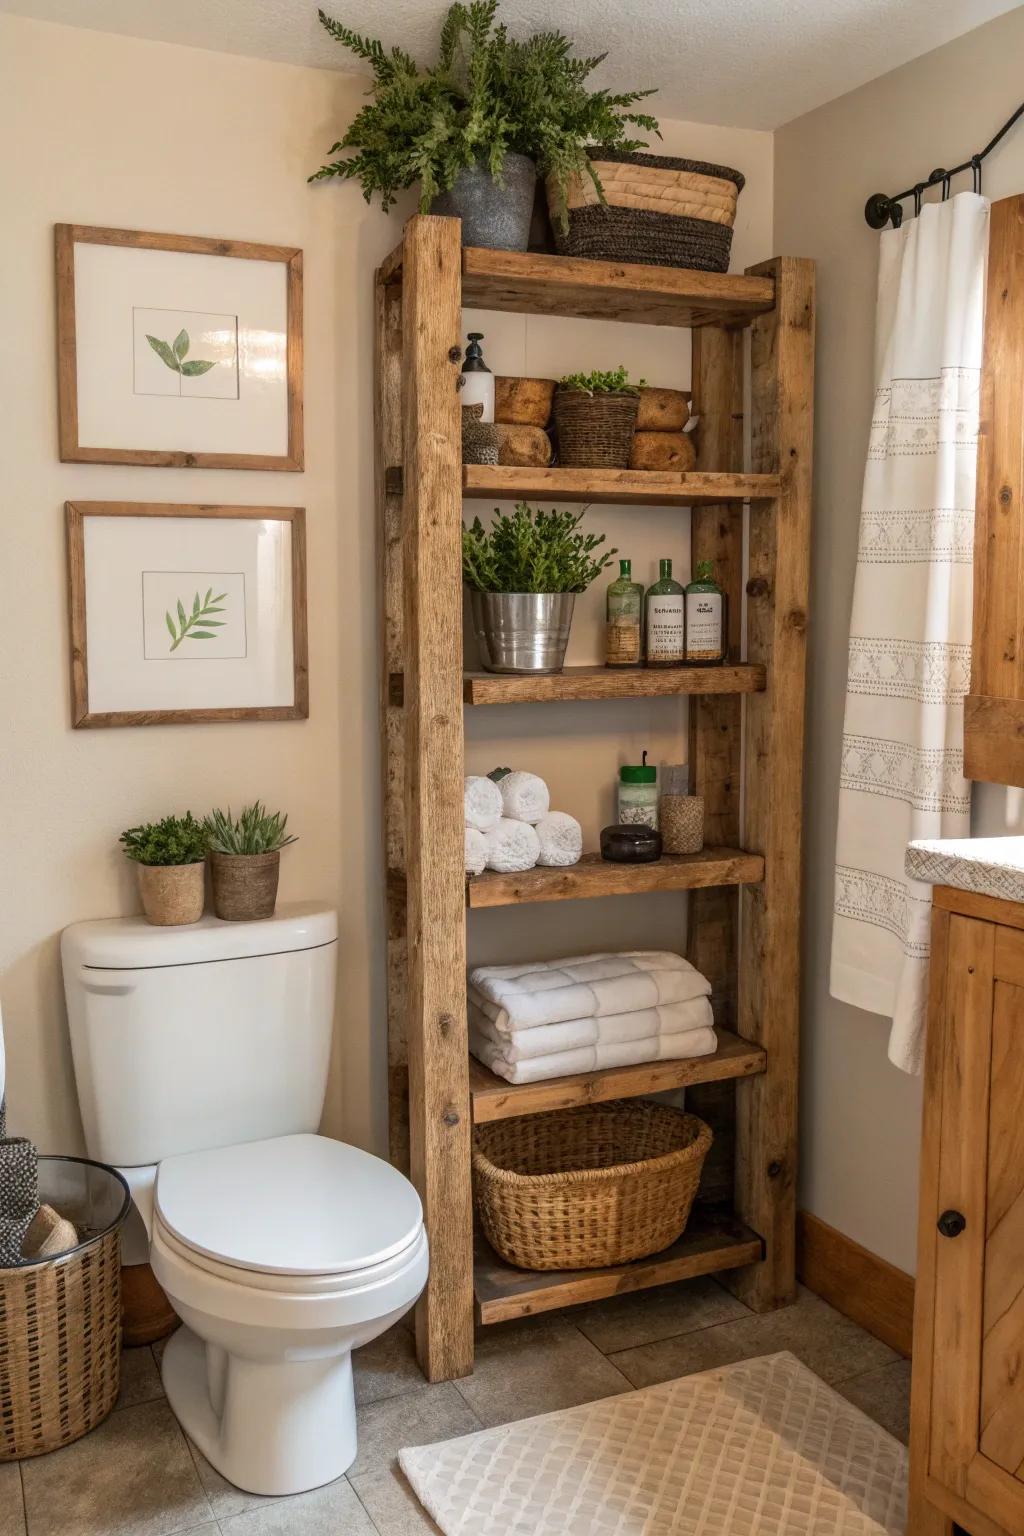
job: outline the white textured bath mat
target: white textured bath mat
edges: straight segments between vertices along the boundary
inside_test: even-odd
[[[432,1445],[401,1451],[400,1463],[422,1503],[447,1536],[903,1536],[906,1511],[906,1455],[905,1448],[788,1353],[779,1353]]]

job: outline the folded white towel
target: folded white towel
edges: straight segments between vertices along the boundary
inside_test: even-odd
[[[503,817],[494,828],[485,834],[488,869],[500,872],[519,872],[529,870],[536,865],[540,849],[539,839],[533,826],[521,821]]]
[[[490,1040],[471,1028],[469,1035],[470,1052],[492,1071],[510,1083],[527,1083],[614,1067],[664,1060],[682,1060],[713,1054],[717,1048],[717,1038],[712,1028],[690,1031],[680,1035],[664,1035],[645,1040],[598,1045],[554,1053],[512,1063],[505,1061]]]
[[[464,783],[464,817],[466,825],[485,833],[495,827],[503,814],[501,794],[496,784],[485,776],[466,776]]]
[[[704,1030],[713,1026],[713,1014],[709,999],[701,996],[686,1003],[673,1004],[626,1014],[580,1019],[507,1033],[501,1031],[471,998],[468,1007],[469,1027],[492,1045],[502,1060],[510,1064],[535,1057],[595,1045],[611,1045],[669,1035],[676,1036],[697,1030]]]
[[[498,781],[497,786],[501,795],[504,817],[535,824],[541,821],[548,812],[550,805],[550,797],[548,788],[544,781],[536,775],[525,771],[517,770],[507,774]]]
[[[578,821],[568,813],[551,811],[538,822],[536,828],[540,844],[539,865],[547,867],[561,867],[574,865],[582,856],[582,830]]]
[[[683,958],[670,952],[603,953],[554,961],[504,966],[480,966],[469,971],[469,994],[503,1032],[591,1017],[626,1013],[711,995],[709,981]]]
[[[477,829],[467,825],[464,831],[464,852],[465,872],[470,875],[480,875],[486,867],[487,853],[485,834]]]

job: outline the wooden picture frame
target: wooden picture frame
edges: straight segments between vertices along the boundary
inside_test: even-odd
[[[309,717],[305,513],[302,507],[199,505],[169,503],[69,502],[65,506],[66,518],[72,726],[78,728],[229,722],[248,720],[293,720]],[[290,529],[290,626],[292,699],[290,703],[173,707],[99,709],[90,705],[86,545],[86,522],[92,518],[124,518],[242,520],[288,524]],[[145,582],[139,614],[145,627]],[[173,622],[170,611],[166,615],[168,627]]]
[[[129,464],[170,467],[301,471],[304,467],[303,399],[303,254],[301,249],[231,240],[64,224],[55,225],[58,363],[59,450],[63,462]],[[221,451],[183,447],[107,446],[80,442],[79,339],[76,317],[76,246],[97,246],[222,258],[247,262],[282,263],[285,268],[285,391],[287,418],[285,452]]]

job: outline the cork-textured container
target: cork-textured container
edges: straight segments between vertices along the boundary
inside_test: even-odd
[[[210,857],[212,875],[214,911],[218,918],[228,921],[247,921],[272,917],[275,910],[280,868],[280,850],[257,854],[225,854],[211,850]]]
[[[704,798],[698,795],[669,794],[661,794],[659,805],[659,822],[662,834],[664,852],[675,854],[699,853],[704,847]]]
[[[197,922],[203,916],[205,893],[205,859],[186,865],[137,865],[139,888],[146,919],[151,924],[159,926],[180,926]]]

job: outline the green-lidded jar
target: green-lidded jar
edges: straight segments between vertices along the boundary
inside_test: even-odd
[[[620,825],[644,825],[658,831],[658,802],[657,771],[655,767],[647,764],[647,750],[642,753],[641,764],[624,765],[620,767],[617,801],[618,821]]]
[[[642,629],[643,585],[632,580],[630,559],[620,559],[620,576],[607,588],[606,605],[606,666],[613,668],[637,668],[642,663]]]
[[[697,564],[693,579],[685,588],[685,660],[690,665],[716,665],[725,662],[727,646],[727,599],[714,579],[714,567],[711,561],[702,561]]]
[[[662,558],[660,562],[660,579],[647,590],[645,603],[646,662],[648,667],[664,668],[682,665],[685,653],[684,608],[685,599],[683,586],[672,578],[672,559]]]

